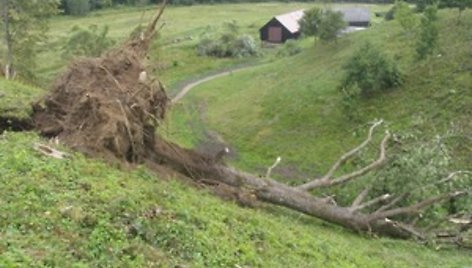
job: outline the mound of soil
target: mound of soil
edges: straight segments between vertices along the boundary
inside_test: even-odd
[[[143,62],[146,57],[150,41],[155,32],[152,27],[146,34],[128,41],[120,47],[110,51],[99,58],[82,59],[72,63],[64,74],[57,79],[50,94],[34,105],[34,120],[37,128],[44,136],[58,136],[60,140],[77,150],[92,155],[112,156],[131,162],[141,162],[147,155],[149,148],[154,148],[155,138],[155,131],[165,114],[169,100],[163,86],[158,80],[150,79],[146,74]]]

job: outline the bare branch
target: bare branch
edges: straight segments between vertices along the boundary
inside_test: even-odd
[[[373,213],[379,213],[383,211],[387,210],[394,206],[400,201],[404,199],[408,194],[405,193],[397,197],[387,204],[383,206],[382,206]]]
[[[460,196],[468,194],[466,191],[456,191],[452,192],[426,199],[410,206],[406,207],[402,207],[389,210],[382,212],[376,212],[371,215],[369,219],[370,221],[378,219],[392,217],[397,215],[408,214],[412,215],[417,214],[424,208],[432,205],[439,202]]]
[[[33,147],[35,150],[43,154],[44,155],[58,159],[64,159],[69,157],[68,153],[62,152],[44,144],[36,143]]]
[[[351,207],[356,207],[362,203],[365,198],[368,194],[371,188],[372,187],[367,187],[355,198],[356,199],[352,202]]]
[[[375,160],[368,165],[360,169],[350,173],[344,175],[340,177],[335,179],[331,179],[330,177],[324,177],[320,179],[316,180],[310,182],[297,187],[299,189],[307,191],[315,188],[322,187],[333,186],[345,183],[353,179],[357,178],[366,174],[373,170],[378,168],[385,162],[386,158],[386,146],[388,141],[391,137],[391,134],[387,131],[380,145],[380,153],[379,158]]]
[[[306,191],[322,186],[329,186],[331,185],[330,181],[335,172],[338,170],[341,165],[351,158],[370,143],[372,139],[373,133],[376,127],[383,123],[383,119],[375,122],[370,128],[366,140],[356,147],[351,150],[340,157],[330,169],[322,178],[311,181],[302,185],[298,186],[298,188]]]
[[[147,36],[145,37],[150,39],[154,33],[157,23],[162,15],[167,5],[167,0],[163,0],[163,1],[159,10],[159,11],[154,19],[152,20],[147,29],[146,35]]]
[[[388,194],[385,194],[378,197],[356,206],[351,206],[350,210],[353,211],[358,211],[364,209],[364,208],[372,206],[392,198],[392,195]]]
[[[268,168],[265,176],[266,178],[270,178],[270,175],[272,171],[281,161],[282,160],[280,156],[278,157],[277,158],[273,165]]]

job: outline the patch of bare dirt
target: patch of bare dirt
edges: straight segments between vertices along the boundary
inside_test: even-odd
[[[21,119],[10,117],[1,117],[0,115],[0,134],[2,134],[5,130],[16,131],[23,131],[32,130],[34,127],[33,121],[30,119]]]

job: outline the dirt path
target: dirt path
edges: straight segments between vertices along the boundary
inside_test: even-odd
[[[251,66],[247,66],[234,69],[230,70],[226,70],[218,73],[206,76],[196,81],[190,82],[184,85],[182,88],[172,100],[171,102],[174,104],[184,97],[187,93],[195,87],[201,84],[212,80],[218,78],[230,75],[256,66],[257,65],[249,65]]]

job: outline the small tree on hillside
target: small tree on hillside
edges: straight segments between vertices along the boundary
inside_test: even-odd
[[[22,0],[0,0],[1,4],[1,18],[0,23],[2,27],[3,31],[2,37],[5,48],[4,71],[6,79],[13,78],[18,71],[23,77],[31,79],[33,76],[32,68],[34,68],[39,43],[45,40],[46,36],[45,34],[48,29],[48,17],[58,12],[59,0],[44,0],[40,1]]]
[[[355,95],[359,93],[364,97],[368,97],[376,92],[385,91],[402,84],[402,74],[397,65],[397,64],[372,45],[370,43],[366,43],[358,50],[354,54],[348,61],[346,65],[343,67],[346,73],[341,85],[341,89],[348,95]]]
[[[302,18],[299,22],[300,28],[301,33],[306,36],[313,36],[315,41],[319,33],[319,26],[321,22],[323,11],[323,10],[317,7],[314,7],[314,8],[304,11],[304,14]]]
[[[417,24],[417,20],[415,16],[413,11],[408,4],[401,0],[397,0],[395,4],[395,12],[394,16],[395,20],[397,20],[403,29],[406,33],[411,33],[416,26]]]
[[[437,23],[437,6],[430,6],[425,9],[424,14],[421,19],[420,32],[419,39],[417,40],[416,47],[417,56],[419,60],[425,59],[428,55],[432,54],[434,50],[437,46],[439,33]]]
[[[339,31],[346,27],[346,23],[343,19],[342,13],[334,11],[330,9],[324,10],[315,7],[307,11],[305,11],[304,15],[300,21],[300,29],[302,33],[307,36],[313,36],[315,41],[318,37],[322,40],[327,41],[331,41],[336,40]]]
[[[326,10],[323,14],[319,27],[319,35],[320,39],[326,41],[330,41],[337,40],[337,37],[340,30],[344,29],[348,24],[344,21],[342,13],[331,10]]]

